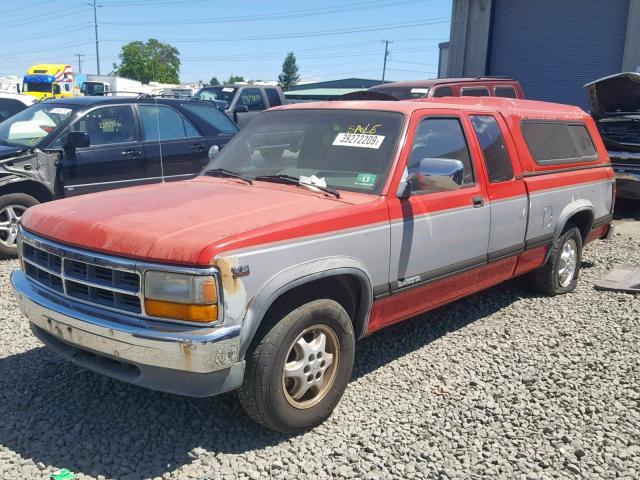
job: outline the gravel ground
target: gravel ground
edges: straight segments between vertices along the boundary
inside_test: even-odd
[[[189,399],[140,389],[79,369],[42,347],[29,331],[9,290],[8,275],[17,262],[0,262],[0,478],[45,479],[54,468],[67,467],[81,478],[117,479],[176,478],[214,479],[251,478],[441,478],[533,479],[556,478],[640,478],[640,319],[640,296],[595,291],[592,284],[616,264],[640,265],[640,241],[618,237],[612,242],[597,242],[585,252],[580,286],[573,294],[552,298],[537,297],[526,290],[522,281],[513,281],[389,329],[359,343],[353,379],[335,413],[325,424],[306,434],[290,437],[265,431],[245,418],[233,394],[209,399]]]

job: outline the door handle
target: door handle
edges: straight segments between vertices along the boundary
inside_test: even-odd
[[[132,149],[129,149],[121,152],[121,156],[125,157],[134,158],[140,156],[140,152]]]
[[[196,144],[194,144],[189,147],[192,150],[198,151],[202,151],[206,149],[207,148],[205,145],[198,143]]]
[[[474,208],[478,208],[484,206],[484,198],[480,196],[478,196],[472,198],[472,201]]]

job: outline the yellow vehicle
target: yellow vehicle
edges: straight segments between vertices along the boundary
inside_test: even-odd
[[[23,93],[29,95],[33,96],[40,100],[50,98],[73,97],[73,74],[72,67],[67,64],[39,64],[30,67],[23,80]]]

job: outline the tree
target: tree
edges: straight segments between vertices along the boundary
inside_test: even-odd
[[[245,82],[244,77],[242,76],[231,75],[227,81],[228,84],[242,83]]]
[[[278,78],[278,85],[285,91],[289,90],[293,86],[297,84],[300,80],[300,78],[296,58],[293,52],[289,52],[286,57],[283,63],[282,68],[282,72]]]
[[[213,86],[217,86],[221,84],[220,83],[218,79],[215,76],[210,79],[209,85]]]
[[[179,74],[180,64],[179,51],[171,45],[163,43],[155,39],[150,39],[146,42],[138,41],[131,42],[123,46],[119,55],[120,65],[113,64],[115,75],[137,80],[145,84],[154,81],[162,83],[179,83]]]

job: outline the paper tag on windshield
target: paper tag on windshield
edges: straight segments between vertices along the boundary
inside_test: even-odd
[[[56,114],[64,115],[69,114],[72,110],[68,108],[65,108],[57,107],[50,110],[49,113]]]
[[[224,92],[230,92],[234,91],[234,88],[232,88],[226,87],[221,90]]]
[[[315,175],[313,175],[309,177],[305,176],[300,176],[299,179],[300,182],[305,184],[326,188],[327,186],[326,181],[324,177],[320,178],[319,178]]]
[[[358,134],[346,133],[339,133],[334,140],[332,145],[337,146],[347,146],[365,148],[379,149],[385,137],[385,136],[380,135]]]

